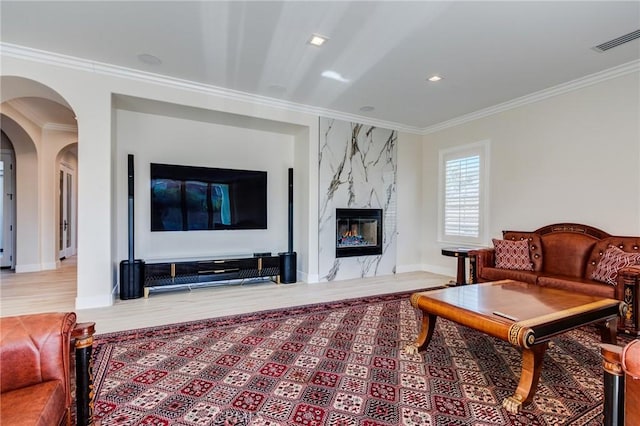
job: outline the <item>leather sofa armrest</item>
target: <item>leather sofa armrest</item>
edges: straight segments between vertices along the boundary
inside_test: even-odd
[[[93,388],[91,366],[91,353],[95,328],[95,323],[76,323],[76,314],[72,312],[64,313],[44,313],[0,318],[0,365],[2,373],[0,377],[0,392],[7,392],[27,387],[47,381],[56,380],[62,384],[65,396],[64,405],[60,406],[69,424],[71,418],[72,384],[72,366],[75,362],[75,385],[77,412],[77,425],[84,426],[93,424]],[[70,352],[73,343],[75,358]]]
[[[70,335],[76,319],[75,313],[51,313],[4,317],[0,319],[0,364],[3,372],[12,370],[12,374],[1,374],[1,393],[29,386],[49,380],[58,380],[63,384],[67,398],[67,403],[71,403],[70,380]]]
[[[495,267],[495,250],[492,248],[487,248],[485,249],[481,249],[470,251],[469,254],[472,272],[472,276],[471,278],[473,283],[476,283],[482,280],[478,278],[483,276],[483,268],[488,267]]]

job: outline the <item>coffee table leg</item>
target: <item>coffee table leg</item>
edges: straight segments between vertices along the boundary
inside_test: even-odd
[[[414,343],[409,345],[405,349],[405,351],[410,354],[414,354],[425,349],[428,345],[434,332],[436,320],[437,316],[423,313],[421,330],[419,335]]]
[[[522,348],[522,368],[520,380],[516,391],[514,395],[505,399],[502,404],[505,409],[513,414],[517,413],[523,404],[527,404],[532,400],[536,390],[540,376],[545,352],[548,346],[548,342],[532,346],[530,349]]]

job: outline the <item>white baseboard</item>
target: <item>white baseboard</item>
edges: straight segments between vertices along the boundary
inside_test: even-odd
[[[15,268],[15,272],[18,273],[34,272],[41,271],[42,269],[42,265],[40,264],[28,264],[24,265],[16,265]]]
[[[400,273],[413,272],[422,271],[424,270],[421,264],[414,264],[412,265],[397,265],[396,268],[396,273]]]
[[[18,265],[15,266],[15,272],[18,273],[35,272],[49,270],[54,270],[58,268],[57,262],[53,261],[55,262],[50,262],[38,264],[34,264]]]
[[[75,309],[88,309],[105,307],[109,307],[113,305],[113,296],[108,293],[102,295],[87,297],[76,297],[75,304]]]
[[[315,283],[319,282],[319,275],[315,274],[309,274],[301,271],[297,271],[298,277],[298,281],[300,281],[308,283]]]
[[[422,270],[424,271],[433,273],[447,276],[455,279],[457,271],[455,267],[445,267],[438,265],[422,264]]]
[[[57,262],[53,261],[55,262],[43,263],[42,265],[42,269],[40,270],[53,270],[57,269],[58,265],[58,262]]]

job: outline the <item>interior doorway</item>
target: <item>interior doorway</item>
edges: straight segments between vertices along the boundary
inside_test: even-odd
[[[73,170],[65,164],[60,164],[58,177],[59,183],[59,202],[59,237],[58,241],[59,255],[59,259],[62,260],[75,254],[75,237],[74,232],[75,228],[75,215],[74,188],[75,182]]]
[[[2,149],[0,153],[0,187],[2,196],[0,198],[0,267],[13,269],[15,266],[15,171],[15,165],[13,151],[8,149]]]

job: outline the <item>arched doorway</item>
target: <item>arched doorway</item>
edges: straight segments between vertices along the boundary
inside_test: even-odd
[[[0,127],[14,151],[13,162],[15,224],[10,224],[11,214],[3,215],[2,228],[8,227],[14,231],[12,262],[11,266],[19,273],[53,269],[58,268],[60,258],[76,254],[77,218],[77,127],[74,113],[65,100],[50,88],[34,81],[18,77],[2,76],[1,81],[3,92],[0,107]],[[64,184],[59,183],[61,170],[65,171]],[[67,225],[62,233],[60,224]],[[64,252],[60,249],[64,243]]]

